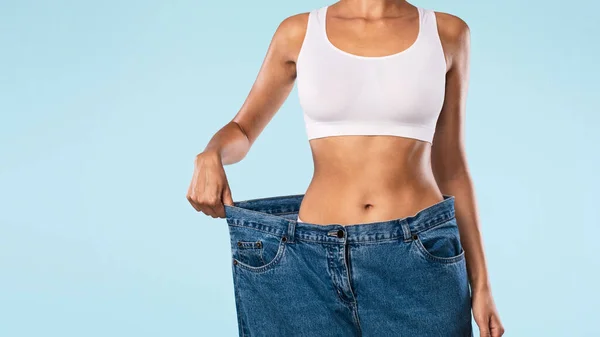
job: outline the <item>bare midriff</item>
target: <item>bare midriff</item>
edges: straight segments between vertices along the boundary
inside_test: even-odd
[[[315,224],[340,224],[344,225],[385,221],[414,215],[419,211],[442,200],[443,196],[435,180],[431,167],[431,143],[398,136],[334,136],[323,138],[311,139],[310,143],[314,162],[314,174],[303,199],[298,215],[302,221]]]

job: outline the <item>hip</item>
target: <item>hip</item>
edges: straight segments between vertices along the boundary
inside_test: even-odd
[[[344,225],[333,223],[323,225],[312,223],[301,223],[296,220],[304,195],[297,194],[239,201],[225,207],[230,236],[233,277],[240,335],[296,336],[299,330],[306,336],[471,336],[470,295],[464,254],[456,221],[453,196],[443,194],[443,200],[419,211],[415,215],[382,221]]]

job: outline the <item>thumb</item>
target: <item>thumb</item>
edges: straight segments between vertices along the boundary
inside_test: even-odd
[[[490,335],[493,337],[501,337],[504,333],[504,328],[501,323],[499,318],[495,315],[491,317],[490,331],[491,331]]]
[[[224,188],[222,198],[223,204],[230,205],[228,206],[233,206],[234,201],[233,200],[231,193],[230,187],[228,185]]]

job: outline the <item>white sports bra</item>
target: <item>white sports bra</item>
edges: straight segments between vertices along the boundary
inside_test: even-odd
[[[412,138],[431,143],[444,99],[445,89],[446,61],[438,33],[435,11],[418,7],[420,25],[416,40],[408,49],[395,54],[378,57],[370,57],[351,54],[334,46],[327,37],[325,19],[328,6],[310,11],[306,33],[297,61],[297,84],[299,99],[303,112],[308,139],[344,135],[391,135]]]

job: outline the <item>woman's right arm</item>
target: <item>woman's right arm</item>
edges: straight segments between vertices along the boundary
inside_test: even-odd
[[[194,158],[194,173],[187,194],[187,199],[195,209],[213,217],[225,218],[225,212],[223,204],[233,205],[233,200],[223,166],[241,161],[246,155],[254,142],[282,105],[289,95],[293,87],[296,76],[296,59],[302,44],[306,30],[308,18],[308,13],[302,13],[287,18],[281,22],[273,36],[262,65],[255,81],[244,103],[232,120],[215,133],[203,151]]]

